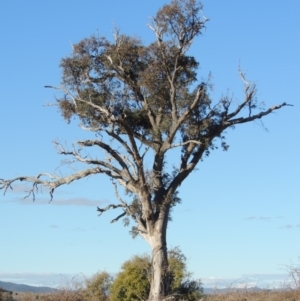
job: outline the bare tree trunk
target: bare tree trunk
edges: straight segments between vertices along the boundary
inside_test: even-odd
[[[161,301],[164,297],[168,295],[169,291],[169,284],[168,261],[167,249],[166,238],[166,232],[167,224],[168,220],[166,212],[160,215],[154,226],[152,231],[145,237],[152,249],[152,264],[151,268],[152,272],[151,283],[150,291],[148,301]]]
[[[169,286],[168,268],[167,249],[166,244],[162,244],[162,240],[158,237],[154,237],[154,244],[150,247],[152,247],[152,275],[150,292],[148,301],[159,301],[168,294]]]

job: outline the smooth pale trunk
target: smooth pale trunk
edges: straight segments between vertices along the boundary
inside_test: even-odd
[[[164,216],[156,222],[153,230],[149,234],[144,237],[150,245],[152,250],[152,271],[151,286],[148,301],[161,301],[168,294],[169,290],[169,284],[168,261],[167,255],[166,232],[167,220]]]
[[[168,271],[167,252],[166,244],[163,244],[161,238],[153,237],[152,244],[151,243],[152,251],[152,275],[150,292],[148,301],[159,301],[167,295],[169,287]]]

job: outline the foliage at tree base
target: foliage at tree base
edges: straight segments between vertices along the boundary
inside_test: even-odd
[[[134,301],[145,300],[149,297],[152,270],[151,269],[151,258],[146,255],[142,256],[135,256],[133,257],[122,265],[120,273],[118,273],[110,289],[110,299],[113,301]],[[202,281],[191,278],[191,273],[187,271],[186,262],[186,258],[178,246],[168,251],[168,262],[169,268],[167,272],[169,283],[169,295],[166,299],[175,301],[180,300],[197,301],[203,294]]]

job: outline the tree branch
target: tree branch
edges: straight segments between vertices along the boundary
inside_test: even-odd
[[[164,143],[163,149],[165,150],[169,148],[179,128],[182,124],[195,108],[199,102],[205,90],[203,85],[201,84],[198,89],[193,101],[188,108],[181,116],[176,123],[172,126],[169,134],[167,138]]]
[[[138,230],[144,232],[142,233],[147,233],[147,231],[141,219],[133,213],[130,207],[120,196],[118,192],[117,185],[118,184],[113,181],[112,182],[113,186],[114,185],[115,190],[115,194],[118,200],[120,201],[124,208],[126,208],[125,212],[112,221],[113,222],[117,221],[117,220],[123,216],[127,215],[126,214],[131,216],[133,219],[138,225],[140,230]]]
[[[173,179],[169,185],[167,189],[167,194],[169,201],[169,203],[172,199],[171,197],[176,191],[181,184],[186,178],[194,169],[201,158],[206,148],[203,146],[199,146],[198,149],[193,155],[193,157],[189,164],[185,164],[181,163],[181,168],[178,173]]]
[[[118,141],[124,148],[128,154],[129,155],[134,159],[134,155],[128,144],[121,138],[121,136],[115,133],[113,127],[109,130],[105,130],[106,133],[110,136]]]
[[[60,186],[65,184],[69,184],[74,181],[84,178],[93,174],[103,173],[107,174],[112,177],[111,173],[107,170],[103,170],[97,166],[97,168],[87,169],[68,176],[63,177],[59,177],[56,175],[46,173],[42,173],[36,176],[37,177],[23,176],[17,177],[13,179],[7,180],[0,179],[0,190],[4,188],[4,195],[9,187],[12,189],[12,183],[19,181],[24,181],[28,182],[33,183],[33,188],[29,192],[29,194],[25,198],[29,197],[32,193],[33,199],[35,201],[35,195],[34,190],[40,185],[47,187],[51,190],[49,192],[51,197],[50,201],[52,201],[53,197],[54,190]],[[51,179],[54,179],[54,181],[48,181],[39,179],[43,176],[47,176]]]
[[[192,144],[200,145],[203,144],[199,141],[195,140],[189,140],[181,143],[169,145],[171,146],[168,148],[174,148],[183,146],[187,145],[191,143]]]
[[[110,210],[111,208],[114,209],[118,208],[122,208],[125,207],[121,204],[116,204],[118,205],[113,204],[109,204],[109,205],[103,208],[101,208],[97,206],[97,211],[100,212],[98,216],[101,216],[103,212]]]
[[[59,153],[59,154],[66,155],[70,155],[74,156],[77,160],[77,161],[88,164],[100,165],[107,168],[108,170],[107,169],[108,172],[113,171],[118,177],[122,177],[125,176],[123,170],[121,170],[117,168],[111,164],[102,160],[91,159],[83,158],[78,151],[75,150],[75,147],[73,151],[69,151],[65,150],[63,146],[57,141],[54,141],[55,144],[60,148]],[[129,175],[128,168],[126,174],[129,178],[128,180],[132,179],[130,173]],[[80,141],[77,143],[80,144]]]
[[[149,120],[151,124],[153,130],[156,135],[156,136],[160,137],[160,133],[159,126],[157,122],[157,115],[155,120],[154,115],[154,114],[149,105],[147,99],[147,97],[144,97],[142,103],[144,108],[146,109]],[[147,142],[147,145],[150,144],[148,140],[144,141]],[[145,140],[141,135],[140,136],[142,139]],[[145,142],[143,141],[142,141],[143,143]],[[139,137],[138,139],[140,139]]]
[[[112,220],[111,219],[111,223],[117,222],[119,219],[125,216],[127,216],[125,215],[127,214],[125,210],[124,212]]]
[[[283,107],[284,106],[294,106],[290,104],[288,104],[284,102],[284,103],[270,107],[268,110],[260,112],[260,113],[247,117],[243,117],[230,120],[228,120],[225,122],[223,123],[227,126],[226,127],[234,125],[248,122],[252,121],[256,119],[259,119],[271,113],[272,111],[277,110]]]
[[[246,80],[245,76],[241,71],[239,68],[239,73],[241,78],[245,85],[244,91],[245,93],[245,98],[243,102],[236,108],[236,110],[229,114],[226,114],[225,120],[228,120],[237,115],[247,104],[251,104],[251,102],[256,93],[256,87],[255,85],[251,85],[251,83]]]
[[[127,165],[124,161],[122,157],[118,154],[118,152],[112,149],[109,145],[98,140],[86,140],[84,141],[78,141],[77,143],[82,146],[88,146],[88,147],[96,145],[103,149],[113,157],[120,165],[123,169],[125,169],[128,176],[131,180],[133,180],[132,176],[129,170]],[[107,167],[111,169],[111,167],[105,166]]]

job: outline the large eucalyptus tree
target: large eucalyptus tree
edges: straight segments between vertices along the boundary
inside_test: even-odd
[[[77,141],[78,147],[68,150],[57,142],[61,155],[70,156],[77,161],[83,163],[86,167],[79,171],[64,177],[54,174],[40,174],[36,176],[23,176],[8,180],[0,180],[0,188],[6,191],[15,181],[24,181],[33,183],[30,193],[34,198],[36,190],[39,186],[49,187],[51,199],[56,188],[92,175],[102,174],[110,178],[115,189],[117,202],[97,210],[101,213],[111,209],[116,209],[120,211],[112,222],[124,218],[127,224],[131,218],[135,224],[130,232],[134,235],[141,235],[152,247],[152,278],[149,300],[159,300],[168,294],[169,282],[166,234],[171,208],[179,202],[178,188],[194,169],[203,157],[213,148],[218,139],[224,149],[228,147],[224,140],[224,131],[237,125],[259,119],[288,104],[282,103],[264,110],[257,107],[256,86],[247,81],[242,72],[239,73],[244,84],[244,97],[237,106],[233,106],[230,97],[224,97],[214,104],[209,95],[209,79],[205,82],[198,82],[197,77],[198,60],[187,53],[194,39],[202,33],[208,20],[201,13],[202,5],[195,0],[174,0],[168,5],[164,5],[153,18],[149,27],[155,35],[154,42],[146,46],[138,38],[122,34],[116,29],[113,42],[101,37],[92,36],[73,46],[73,53],[60,61],[63,72],[61,87],[46,86],[63,91],[57,103],[64,118],[68,121],[74,116],[78,117],[83,128],[98,133],[97,139]],[[172,170],[167,166],[168,155],[173,148],[180,148],[178,155],[178,166]],[[95,148],[100,151],[97,157],[85,156],[79,151],[83,148]],[[123,186],[131,201],[125,201],[117,188]],[[145,163],[145,157],[151,165]]]

